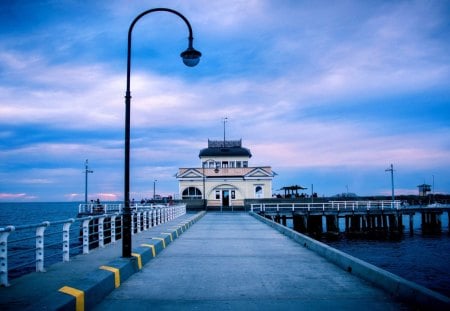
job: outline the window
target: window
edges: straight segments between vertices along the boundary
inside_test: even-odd
[[[222,168],[228,168],[228,161],[222,161]]]
[[[262,186],[256,186],[255,189],[255,197],[258,198],[262,198],[263,196],[263,190]]]
[[[216,190],[215,193],[215,195],[216,199],[220,199],[220,190]]]
[[[230,168],[234,168],[235,166],[235,162],[234,161],[230,161]]]
[[[202,199],[202,194],[200,190],[198,188],[194,187],[189,187],[182,191],[182,199]]]
[[[241,168],[241,161],[236,161],[236,168]]]
[[[243,161],[243,167],[246,168],[248,167],[248,161]]]
[[[231,193],[231,199],[235,199],[235,190],[232,190]]]

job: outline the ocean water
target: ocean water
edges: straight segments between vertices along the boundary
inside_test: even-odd
[[[5,227],[9,225],[17,226],[37,224],[47,221],[53,222],[77,217],[79,203],[74,202],[64,203],[0,203],[0,227]],[[36,229],[30,229],[14,231],[8,236],[8,258],[9,278],[12,279],[36,270],[34,260],[35,256],[34,252]],[[45,267],[57,262],[62,261],[62,224],[49,226],[45,231],[44,241]],[[71,231],[70,250],[71,256],[81,252],[81,244],[79,238],[80,227],[76,224],[71,226]]]
[[[30,203],[0,203],[0,227],[4,227],[8,225],[14,225],[14,226],[39,223],[43,221],[52,221],[68,219],[77,217],[78,209],[78,205],[82,202],[70,202],[58,203],[54,202],[48,203],[38,202]]]
[[[380,241],[374,240],[352,239],[342,237],[341,239],[332,241],[322,241],[333,247],[388,271],[433,290],[450,297],[450,271],[449,267],[450,257],[450,236],[448,232],[448,225],[444,227],[441,234],[435,235],[423,235],[420,229],[420,222],[416,221],[414,225],[416,228],[416,222],[419,227],[415,229],[413,235],[409,235],[409,229],[405,230],[403,236],[400,240],[391,241],[387,240]]]
[[[450,239],[448,219],[447,214],[443,214],[441,218],[442,224],[442,233],[438,235],[423,235],[420,226],[420,214],[415,214],[414,219],[413,236],[409,232],[409,218],[404,216],[403,223],[405,227],[403,237],[399,240],[392,241],[388,240],[375,240],[349,239],[344,236],[337,240],[321,240],[331,246],[374,265],[450,297],[450,271],[448,263],[450,259]],[[63,203],[0,203],[0,228],[9,225],[17,225],[35,224],[45,221],[52,221],[76,218],[79,202],[67,202]],[[13,278],[33,270],[33,264],[31,267],[24,267],[9,276]],[[60,234],[53,236],[54,241],[61,240]],[[17,238],[17,233],[10,234],[10,239]],[[56,257],[53,261],[61,261],[60,257]],[[340,228],[344,228],[344,224],[340,223]]]
[[[415,213],[413,220],[413,234],[410,234],[409,220],[409,216],[403,215],[403,224],[405,227],[403,231],[403,236],[398,240],[379,240],[356,238],[348,238],[342,233],[338,239],[331,239],[321,238],[320,240],[330,246],[374,265],[397,275],[445,295],[450,297],[450,271],[449,267],[450,257],[450,238],[448,218],[447,213],[441,214],[442,229],[440,234],[423,234],[421,228],[421,213]],[[344,219],[339,219],[339,226],[341,233],[345,228]],[[292,228],[292,222],[288,222],[287,225]]]

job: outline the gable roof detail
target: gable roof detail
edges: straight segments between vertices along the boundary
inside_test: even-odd
[[[254,168],[252,171],[248,172],[245,176],[245,178],[262,178],[273,177],[274,175],[274,174],[269,167],[269,171],[266,171],[265,169],[258,167],[259,168]]]
[[[187,169],[180,169],[177,175],[176,174],[176,178],[203,178],[203,174],[197,170],[193,168],[189,168]]]

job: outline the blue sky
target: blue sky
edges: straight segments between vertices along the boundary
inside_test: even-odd
[[[89,175],[89,199],[120,200],[123,196],[124,97],[126,84],[126,41],[129,24],[142,11],[157,7],[167,7],[177,10],[188,18],[194,30],[194,47],[203,53],[200,64],[193,68],[184,67],[178,54],[187,48],[187,29],[181,18],[169,13],[152,13],[139,21],[133,32],[131,134],[131,196],[137,199],[152,196],[155,178],[157,194],[168,195],[178,193],[178,184],[174,176],[179,167],[200,167],[198,151],[206,147],[207,139],[221,139],[223,135],[223,118],[227,116],[226,133],[228,139],[243,139],[243,145],[252,151],[251,166],[268,165],[278,174],[273,183],[274,192],[283,186],[297,184],[314,189],[321,197],[349,191],[361,195],[390,195],[390,174],[386,169],[393,163],[396,194],[418,194],[417,185],[434,181],[436,193],[450,193],[450,1],[332,1],[281,1],[273,0],[221,1],[74,1],[5,0],[0,2],[0,201],[84,201],[84,163],[87,158],[94,173]]]

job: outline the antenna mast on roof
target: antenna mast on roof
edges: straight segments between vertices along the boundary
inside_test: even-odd
[[[226,145],[226,130],[225,126],[227,121],[228,121],[228,117],[225,117],[223,120],[223,142],[224,140],[223,145],[224,148]]]

